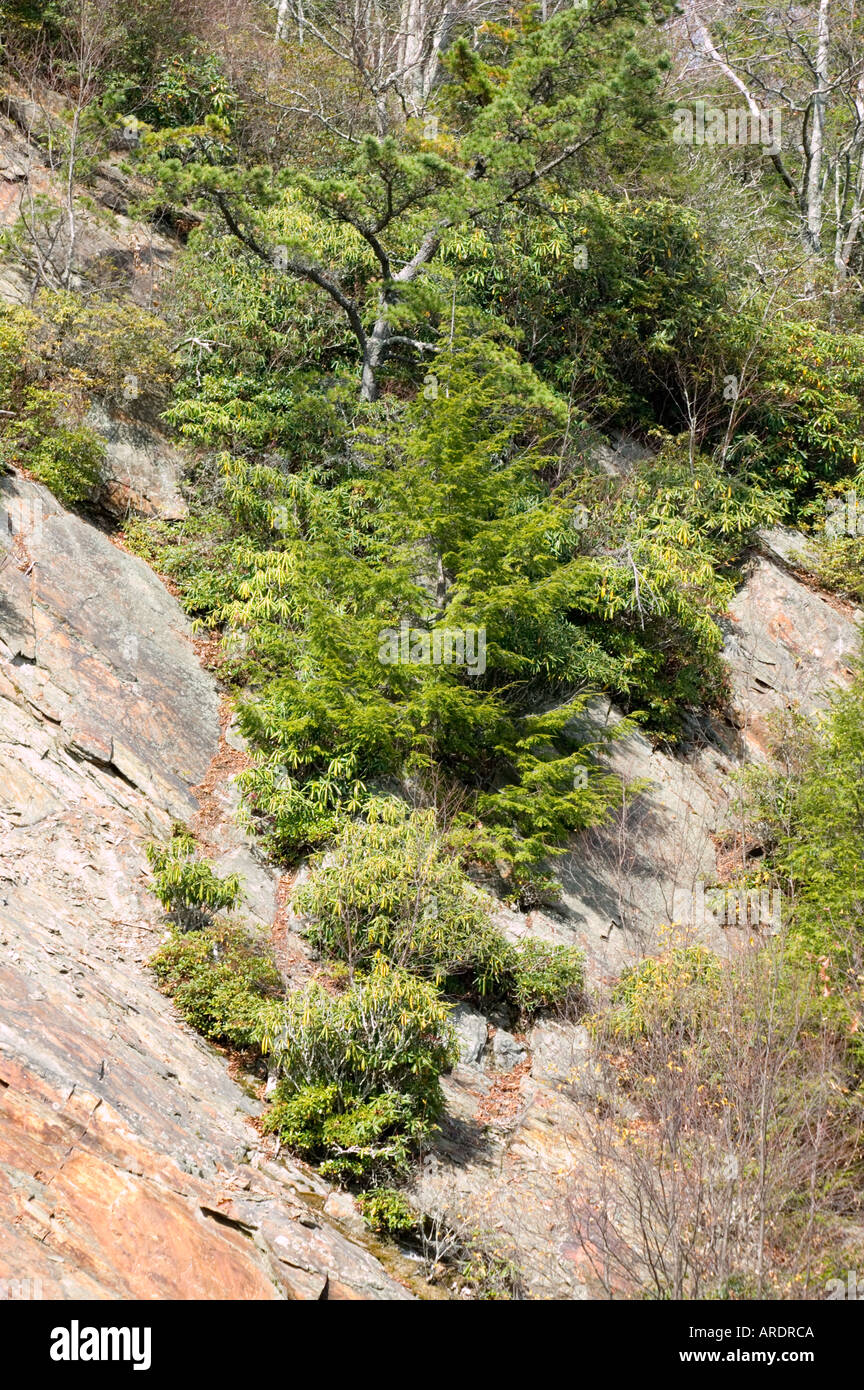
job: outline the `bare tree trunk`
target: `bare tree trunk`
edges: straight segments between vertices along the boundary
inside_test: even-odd
[[[805,120],[804,134],[805,154],[805,176],[802,191],[802,210],[805,228],[805,247],[814,253],[821,252],[823,194],[824,190],[823,161],[827,94],[829,81],[828,60],[830,28],[829,23],[829,0],[820,0],[817,29],[816,73],[817,85],[813,91],[808,121]]]
[[[281,39],[286,31],[288,18],[291,5],[291,0],[279,0],[276,21],[276,38]],[[300,27],[300,41],[302,44],[303,39],[302,32],[302,3],[298,3],[298,24]]]
[[[796,205],[801,221],[801,239],[808,256],[821,251],[821,231],[824,188],[825,123],[829,87],[828,66],[830,32],[829,13],[830,0],[821,0],[817,26],[817,53],[814,67],[815,85],[808,94],[802,134],[805,157],[804,173],[800,178],[794,177],[785,163],[781,149],[770,148],[767,153]],[[684,12],[691,46],[719,69],[746,102],[752,119],[761,121],[761,111],[753,90],[718,49],[705,23],[697,12],[695,0],[684,0]]]
[[[378,395],[378,383],[377,374],[383,361],[390,332],[386,320],[379,318],[376,323],[364,346],[360,396],[361,400],[369,402],[376,400]]]
[[[859,78],[853,101],[857,119],[856,128],[848,147],[848,179],[840,194],[839,186],[842,161],[838,160],[837,170],[838,200],[837,222],[835,236],[835,288],[847,275],[851,258],[858,241],[864,220],[864,78]]]

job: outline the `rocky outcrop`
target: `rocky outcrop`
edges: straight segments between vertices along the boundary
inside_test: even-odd
[[[337,1215],[324,1211],[330,1189],[306,1169],[279,1161],[254,1126],[262,1105],[229,1075],[225,1060],[182,1025],[145,966],[163,931],[148,883],[144,844],[176,819],[202,817],[216,854],[248,878],[252,918],[273,916],[274,883],[232,819],[237,793],[217,775],[226,749],[215,682],[201,668],[179,606],[145,564],[60,507],[44,490],[22,479],[0,478],[0,1277],[39,1280],[48,1298],[404,1298],[410,1295]]]
[[[161,432],[150,424],[132,417],[120,418],[95,404],[90,407],[86,422],[103,440],[105,449],[96,501],[112,516],[125,520],[129,514],[173,520],[183,519],[189,511],[179,486],[186,466],[183,455]]]
[[[119,921],[71,894],[59,896],[34,876],[29,883],[0,855],[0,998],[0,1271],[4,1277],[40,1279],[44,1298],[404,1298],[408,1294],[368,1251],[347,1238],[323,1211],[330,1189],[295,1165],[272,1161],[251,1123],[260,1108],[229,1076],[224,1061],[179,1024],[170,1003],[147,980],[141,957],[147,934],[138,921]],[[103,887],[91,865],[90,895]]]
[[[495,918],[512,941],[533,935],[584,949],[591,992],[606,988],[627,964],[661,945],[670,929],[689,933],[722,952],[751,936],[752,928],[730,924],[703,903],[698,887],[718,883],[717,845],[727,822],[730,776],[745,758],[763,757],[772,714],[796,706],[813,715],[826,702],[832,687],[851,678],[849,659],[859,643],[861,613],[813,589],[795,566],[804,538],[771,533],[754,556],[726,621],[725,651],[732,694],[730,722],[694,721],[689,751],[676,757],[655,748],[637,731],[613,743],[607,760],[634,789],[623,814],[610,827],[580,835],[555,867],[562,888],[559,904],[529,913],[501,908]],[[418,1204],[478,1232],[521,1267],[533,1297],[587,1299],[598,1292],[590,1261],[576,1231],[575,1213],[599,1180],[595,1152],[586,1135],[586,1115],[596,1107],[598,1082],[585,1029],[570,1021],[542,1021],[529,1032],[521,1064],[505,1030],[504,1050],[513,1065],[502,1071],[490,1020],[463,1008],[457,1018],[461,1062],[445,1082],[447,1113],[440,1142],[427,1156],[414,1188]],[[595,732],[621,718],[606,702],[595,702],[586,715]]]
[[[75,187],[74,222],[69,219],[64,167],[52,159],[51,151],[64,148],[64,140],[52,139],[52,131],[66,131],[60,96],[45,92],[38,101],[7,80],[6,90],[0,96],[0,227],[18,227],[21,234],[21,255],[7,259],[0,270],[0,298],[27,304],[36,284],[61,285],[87,293],[99,292],[122,296],[143,308],[158,308],[161,286],[173,260],[174,244],[155,228],[126,215],[132,200],[146,190],[121,169],[121,160],[101,162],[90,187]]]
[[[0,665],[0,691],[7,711],[4,722],[15,750],[14,765],[43,789],[25,811],[18,799],[17,818],[37,825],[52,805],[72,802],[68,780],[86,780],[99,798],[122,806],[148,824],[166,826],[170,817],[187,818],[196,805],[191,789],[202,781],[218,746],[218,700],[212,681],[199,667],[181,611],[143,561],[124,553],[99,531],[63,510],[47,491],[22,479],[0,479],[0,499],[12,548],[6,548],[0,626],[5,659]],[[38,735],[20,737],[20,723],[25,719],[38,724]]]
[[[770,736],[771,716],[794,705],[807,715],[824,706],[827,691],[852,679],[852,664],[860,642],[861,611],[808,587],[795,573],[796,568],[804,569],[809,548],[804,537],[794,538],[794,533],[775,531],[764,536],[764,552],[754,557],[746,584],[740,589],[732,608],[724,649],[734,691],[736,710],[748,756],[763,757]]]

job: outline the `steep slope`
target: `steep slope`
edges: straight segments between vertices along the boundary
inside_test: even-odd
[[[201,670],[181,611],[152,573],[25,478],[0,479],[0,1275],[40,1279],[47,1297],[406,1297],[405,1288],[328,1213],[351,1210],[305,1167],[278,1161],[251,1123],[261,1108],[229,1075],[224,1059],[185,1029],[144,964],[162,935],[142,852],[149,835],[165,836],[173,819],[192,820],[209,857],[245,877],[248,917],[269,930],[279,901],[275,874],[256,855],[235,823],[230,748],[214,682]],[[721,951],[734,947],[746,934],[698,908],[698,885],[718,881],[717,843],[726,821],[731,775],[744,758],[764,755],[768,715],[793,703],[816,711],[830,682],[846,680],[861,616],[813,591],[789,563],[790,536],[766,535],[726,621],[726,656],[734,698],[732,722],[694,721],[688,754],[673,758],[636,733],[618,743],[611,762],[627,781],[648,783],[611,827],[579,836],[558,864],[561,904],[526,914],[501,908],[498,922],[513,939],[538,936],[583,948],[591,987],[607,986],[626,964],[656,947],[665,924],[678,922]],[[514,1256],[536,1296],[590,1297],[594,1289],[573,1219],[597,1180],[582,1128],[598,1093],[586,1033],[572,1022],[545,1022],[514,1038],[512,1016],[485,1017],[463,1006],[456,1012],[463,1061],[445,1081],[448,1109],[441,1139],[425,1157],[415,1186],[418,1204],[491,1236]],[[114,161],[97,168],[72,248],[61,231],[52,253],[76,290],[105,292],[155,307],[175,249],[168,239],[126,215],[132,191]],[[99,501],[111,511],[179,518],[186,512],[178,483],[184,460],[152,421],[92,406],[88,419],[108,445]],[[39,149],[43,110],[12,95],[0,120],[0,224],[11,227],[33,198],[63,203],[64,191]],[[26,304],[34,281],[22,266],[5,264],[0,275],[0,297]],[[296,937],[285,952],[286,914],[279,914],[279,949],[309,972]],[[605,723],[619,716],[599,701],[590,718]],[[609,449],[597,460],[617,472],[621,451]]]
[[[195,657],[187,625],[177,605],[152,572],[25,479],[0,479],[0,1224],[0,1276],[40,1280],[44,1297],[275,1298],[403,1298],[409,1296],[372,1255],[336,1228],[322,1210],[330,1189],[300,1167],[275,1161],[251,1123],[261,1107],[228,1074],[225,1061],[185,1028],[144,967],[163,932],[146,881],[145,842],[197,810],[196,786],[204,782],[220,742],[218,691]],[[234,827],[221,836],[218,824],[209,833],[224,842],[234,864],[266,884],[266,876]]]
[[[768,715],[794,705],[811,714],[823,705],[831,685],[847,683],[860,634],[861,612],[813,590],[785,559],[796,539],[790,532],[765,535],[727,619],[725,651],[733,697],[730,724],[693,728],[693,745],[687,756],[669,757],[636,732],[616,745],[612,762],[624,779],[651,783],[609,829],[580,835],[557,868],[562,888],[561,907],[527,914],[501,910],[497,919],[513,940],[533,935],[584,948],[590,985],[609,985],[626,965],[660,946],[671,923],[724,953],[749,940],[752,927],[727,924],[720,915],[703,910],[697,887],[721,882],[716,842],[727,820],[731,775],[746,758],[763,756]],[[522,1268],[534,1297],[587,1298],[597,1290],[576,1226],[599,1182],[594,1154],[586,1140],[585,1119],[602,1098],[585,1028],[565,1021],[541,1021],[523,1039],[510,1036],[506,1019],[461,1010],[458,1016],[462,1061],[445,1083],[449,1109],[440,1144],[427,1157],[416,1184],[417,1204],[490,1232]],[[598,720],[617,717],[605,704],[593,710]]]

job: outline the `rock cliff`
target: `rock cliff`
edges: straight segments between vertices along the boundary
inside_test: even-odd
[[[408,1298],[407,1271],[362,1243],[348,1205],[307,1169],[276,1155],[255,1127],[261,1104],[229,1071],[227,1060],[185,1028],[145,967],[163,932],[148,880],[144,846],[178,819],[192,822],[219,868],[240,871],[246,884],[245,916],[273,935],[282,963],[309,965],[291,932],[276,877],[238,828],[232,775],[244,758],[178,604],[147,566],[24,477],[0,477],[0,1276],[39,1280],[46,1298]],[[816,591],[796,560],[797,539],[779,530],[764,536],[726,621],[725,653],[733,696],[731,721],[694,723],[687,753],[672,757],[635,732],[615,744],[610,762],[628,783],[643,786],[612,826],[580,836],[559,863],[560,902],[528,914],[501,908],[498,921],[513,939],[533,934],[583,948],[591,986],[606,985],[672,922],[691,928],[718,950],[733,949],[738,929],[694,909],[695,889],[718,880],[717,846],[726,824],[731,775],[744,759],[764,756],[770,714],[794,704],[815,712],[832,684],[847,680],[862,614]],[[582,1125],[594,1082],[586,1033],[577,1023],[546,1021],[515,1037],[512,1018],[485,1016],[463,1006],[455,1013],[463,1059],[445,1083],[448,1108],[440,1140],[425,1157],[414,1188],[419,1204],[488,1234],[519,1263],[537,1297],[591,1297],[593,1284],[572,1231],[572,1200],[593,1178]],[[93,174],[94,209],[81,217],[72,264],[72,286],[111,291],[153,308],[174,249],[169,239],[127,215],[135,190],[110,161]],[[96,403],[89,419],[107,443],[99,502],[113,513],[182,517],[181,456],[152,421],[110,413]],[[38,141],[43,112],[13,94],[0,117],[0,225],[12,226],[27,200],[63,197]],[[3,265],[0,297],[24,304],[33,286],[25,268]],[[588,716],[600,724],[618,720],[616,710],[597,702]],[[606,450],[598,462],[609,471],[621,467],[621,450]]]
[[[229,1075],[225,1059],[185,1028],[145,967],[163,931],[146,883],[145,841],[177,818],[191,820],[206,797],[211,829],[225,856],[259,889],[252,907],[266,914],[268,875],[232,823],[221,833],[213,811],[231,796],[208,774],[220,751],[220,708],[215,684],[198,662],[186,622],[173,598],[147,567],[23,478],[0,482],[0,1276],[41,1281],[42,1296],[53,1298],[406,1298],[406,1288],[323,1211],[330,1189],[304,1168],[277,1160],[254,1128],[260,1105]]]

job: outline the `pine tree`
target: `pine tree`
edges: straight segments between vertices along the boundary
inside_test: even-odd
[[[600,139],[657,126],[661,110],[655,93],[663,63],[648,61],[634,46],[635,29],[649,14],[643,0],[612,0],[591,7],[565,10],[541,26],[527,10],[513,29],[492,29],[486,58],[459,37],[443,59],[447,77],[424,118],[382,137],[371,134],[348,143],[346,156],[322,175],[291,169],[243,169],[233,160],[228,123],[213,115],[204,125],[164,131],[152,137],[150,169],[169,198],[211,207],[244,252],[318,288],[342,310],[359,349],[362,399],[376,398],[382,366],[398,348],[425,355],[436,350],[436,323],[445,309],[425,273],[450,232],[498,214],[503,207],[525,202]],[[328,227],[347,230],[348,242],[364,250],[363,272],[357,289],[339,261],[328,259]],[[299,204],[316,219],[311,229],[294,216]]]

